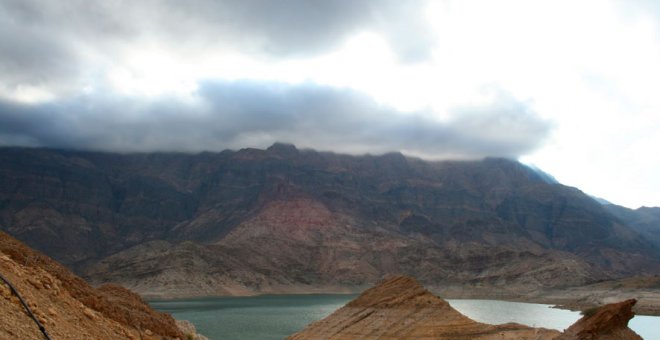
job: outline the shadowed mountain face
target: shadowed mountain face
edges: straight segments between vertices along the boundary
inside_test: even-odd
[[[579,284],[611,276],[660,272],[658,248],[579,190],[549,182],[535,171],[511,160],[425,162],[395,153],[378,156],[351,156],[298,150],[290,145],[276,144],[266,150],[247,149],[217,153],[185,154],[118,154],[11,148],[0,149],[0,228],[97,281],[121,281],[141,292],[159,293],[166,285],[186,294],[217,294],[278,291],[300,288],[358,286],[372,283],[388,273],[405,273],[430,283],[475,282],[503,285],[514,282],[531,286]]]
[[[647,239],[653,243],[656,247],[660,248],[660,207],[642,207],[635,210],[612,204],[605,204],[604,208],[617,217],[624,223],[640,233]]]

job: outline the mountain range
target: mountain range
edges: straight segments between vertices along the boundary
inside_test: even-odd
[[[494,158],[470,161],[427,161],[398,154],[353,156],[299,149],[292,145],[277,143],[265,150],[253,149],[192,154],[174,153],[125,154],[33,148],[0,148],[0,229],[58,260],[93,283],[118,282],[146,296],[162,297],[292,292],[351,291],[370,285],[389,274],[412,275],[428,286],[474,285],[525,289],[572,286],[633,275],[660,274],[660,215],[657,207],[637,210],[602,204],[577,189],[559,184],[547,175],[513,160]]]

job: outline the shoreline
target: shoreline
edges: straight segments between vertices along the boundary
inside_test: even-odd
[[[447,287],[441,286],[430,287],[430,291],[444,299],[480,299],[543,304],[550,305],[554,308],[576,311],[580,311],[614,302],[633,298],[639,300],[633,310],[637,315],[660,316],[660,289],[626,289],[598,288],[589,285],[587,286],[569,287],[562,289],[540,289],[515,293],[509,288],[454,286]],[[231,297],[239,298],[274,295],[355,295],[360,293],[365,289],[361,287],[329,287],[325,286],[326,290],[321,287],[311,287],[305,289],[301,287],[290,287],[280,290],[272,290],[261,292],[241,292],[244,294],[196,294],[194,292],[171,294],[164,293],[158,294],[153,293],[139,294],[148,302],[213,298],[220,297],[226,298]]]
[[[551,305],[554,308],[576,311],[583,311],[592,308],[612,303],[629,299],[635,299],[638,301],[633,310],[637,315],[656,316],[660,316],[660,290],[654,289],[645,290],[605,289],[594,289],[590,286],[582,286],[580,287],[571,287],[563,289],[548,289],[516,294],[508,291],[497,291],[485,292],[482,290],[465,294],[460,294],[443,292],[443,289],[431,290],[435,293],[446,299],[477,299],[532,303]]]

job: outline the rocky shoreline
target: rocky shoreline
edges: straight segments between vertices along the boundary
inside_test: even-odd
[[[447,287],[430,287],[431,291],[444,297],[452,299],[490,299],[555,305],[558,308],[579,311],[633,298],[638,301],[634,308],[635,313],[639,315],[660,316],[660,275],[654,276],[643,276],[604,281],[588,285],[572,287],[536,289],[527,289],[523,287],[511,286],[506,288],[480,285],[453,286]]]

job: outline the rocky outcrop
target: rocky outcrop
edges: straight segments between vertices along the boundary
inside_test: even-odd
[[[376,286],[367,290],[354,300],[325,318],[309,325],[304,329],[288,337],[289,340],[315,339],[495,339],[505,339],[568,340],[607,339],[633,340],[642,339],[626,326],[633,315],[631,308],[636,301],[632,300],[604,306],[594,310],[574,324],[563,333],[553,330],[534,328],[512,323],[500,325],[483,324],[472,320],[455,310],[445,301],[429,292],[411,277],[397,276],[385,280]]]
[[[595,308],[584,312],[585,316],[571,326],[559,337],[555,340],[612,340],[631,339],[639,340],[643,339],[628,327],[628,321],[634,317],[632,309],[636,302],[635,298],[617,303],[609,304],[599,308]]]
[[[183,339],[184,334],[180,331],[171,316],[154,311],[137,295],[119,286],[105,286],[98,289],[93,288],[51,259],[27,247],[4,233],[0,232],[0,272],[16,289],[49,335],[54,339]],[[16,296],[5,283],[0,283],[0,339],[39,339],[44,337]]]
[[[198,333],[197,332],[196,327],[190,322],[186,320],[177,320],[176,323],[180,330],[185,334],[186,338],[186,340],[210,340],[205,336]]]
[[[281,291],[287,287],[310,291],[320,287],[336,287],[340,290],[360,288],[372,284],[386,275],[400,273],[416,277],[425,284],[491,286],[518,292],[547,287],[573,286],[621,276],[660,273],[659,249],[579,190],[554,183],[518,162],[503,159],[428,162],[393,153],[377,156],[351,156],[296,149],[293,145],[278,144],[266,150],[251,149],[195,154],[119,154],[38,149],[0,148],[0,228],[59,261],[94,283],[117,282],[135,289],[141,294],[160,295],[249,294]],[[183,279],[195,275],[193,285]]]

